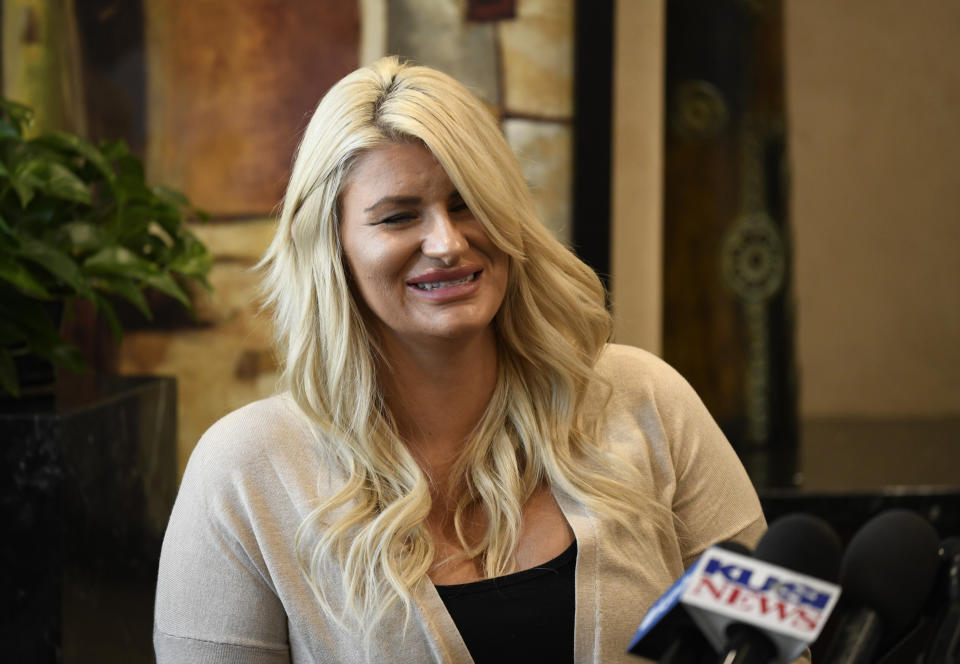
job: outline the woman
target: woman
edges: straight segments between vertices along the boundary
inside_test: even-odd
[[[265,257],[267,298],[274,311],[285,393],[229,414],[206,433],[191,457],[164,542],[157,596],[155,642],[159,662],[310,662],[631,661],[624,651],[644,611],[706,546],[731,537],[752,545],[765,527],[758,500],[739,461],[690,387],[661,361],[637,349],[605,345],[611,330],[602,288],[593,272],[557,242],[537,219],[521,173],[493,118],[462,86],[439,72],[387,58],[351,74],[334,86],[319,104],[299,147],[274,241]]]

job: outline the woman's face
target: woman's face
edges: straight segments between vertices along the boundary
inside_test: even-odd
[[[391,144],[370,151],[359,157],[341,193],[341,243],[356,289],[371,314],[381,338],[408,344],[421,344],[440,339],[462,339],[491,330],[491,323],[504,298],[507,283],[509,258],[489,240],[480,222],[474,216],[433,154],[420,143]]]

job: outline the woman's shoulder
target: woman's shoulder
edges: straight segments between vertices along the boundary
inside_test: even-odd
[[[608,343],[595,367],[609,390],[611,413],[628,413],[632,419],[641,419],[649,423],[656,422],[660,428],[676,433],[681,429],[695,422],[698,427],[712,430],[716,427],[701,399],[687,380],[675,369],[666,362],[652,353],[638,348]]]
[[[303,441],[311,436],[309,424],[290,397],[285,394],[280,394],[252,402],[225,415],[210,426],[200,439],[194,452],[194,456],[212,453],[221,459],[225,457],[240,459],[282,446]]]
[[[216,421],[199,440],[190,458],[166,529],[159,567],[155,616],[155,644],[164,661],[200,660],[182,654],[208,652],[212,662],[244,656],[244,661],[290,660],[287,650],[287,617],[283,600],[292,593],[302,593],[299,572],[292,547],[299,526],[316,498],[316,464],[312,462],[310,430],[288,397],[274,396],[239,408]]]
[[[320,463],[317,439],[307,418],[288,395],[280,394],[248,404],[223,416],[204,433],[192,452],[183,479],[210,485],[231,484],[249,477],[258,478],[279,473],[299,475],[309,471],[314,478]]]
[[[661,359],[652,353],[638,347],[614,343],[607,343],[602,350],[598,365],[598,369],[614,372],[618,370],[627,371],[635,370],[639,368],[651,368],[655,370],[669,366]]]
[[[615,394],[619,392],[640,393],[659,396],[668,400],[675,398],[688,398],[693,391],[686,380],[668,363],[651,352],[632,346],[611,343],[606,345],[596,365],[597,371],[611,386]]]

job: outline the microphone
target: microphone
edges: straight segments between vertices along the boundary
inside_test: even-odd
[[[635,635],[628,648],[629,653],[665,664],[706,664],[712,661],[716,654],[713,648],[702,634],[679,600],[690,573],[689,569],[667,592],[652,605],[645,615]],[[716,548],[749,556],[751,551],[745,546],[735,541],[728,541],[715,545]]]
[[[754,560],[779,569],[782,577],[772,586],[778,590],[781,597],[794,597],[800,606],[793,627],[803,625],[807,630],[795,630],[791,633],[782,629],[787,616],[783,601],[778,607],[778,620],[768,621],[757,620],[758,615],[748,614],[727,625],[725,631],[726,639],[719,661],[725,664],[765,664],[769,662],[789,662],[801,654],[819,635],[839,595],[839,589],[834,583],[838,578],[842,548],[839,537],[825,521],[811,515],[800,513],[781,517],[773,523],[759,542],[754,553]],[[800,619],[802,609],[812,614]],[[815,621],[811,616],[819,608]],[[761,609],[765,597],[760,597]],[[823,585],[818,591],[817,583]]]
[[[776,519],[759,542],[754,553],[754,557],[834,584],[838,581],[843,548],[839,537],[829,524],[817,517],[804,513],[795,513]]]
[[[932,587],[938,566],[938,537],[932,526],[918,514],[902,509],[886,511],[868,521],[851,539],[841,565],[840,580],[844,595],[844,604],[850,608],[842,615],[825,657],[826,661],[833,664],[865,664],[872,661],[882,639],[888,641],[900,635],[918,615]]]
[[[772,642],[772,652],[758,653],[754,639],[736,643],[738,653],[745,657],[750,652],[750,661],[766,661],[771,659],[784,664],[796,658],[819,633],[837,600],[840,590],[836,585],[714,545],[706,551],[647,612],[629,650],[640,655],[638,648],[652,639],[653,630],[663,621],[666,629],[667,617],[678,610],[686,613],[709,644],[713,654],[728,646],[727,627],[733,623],[751,624],[763,631],[762,636]],[[790,548],[790,544],[777,545],[777,538],[818,537],[822,542],[811,547],[817,556],[834,554],[833,568],[839,564],[839,541],[827,525],[812,517],[797,515],[773,524],[761,541],[773,551]],[[795,533],[798,521],[806,523],[819,521],[811,534]],[[666,650],[650,650],[645,656],[655,658],[668,654]],[[816,569],[832,567],[830,562],[815,564]],[[767,645],[765,641],[760,641],[761,648]]]
[[[946,581],[946,606],[943,614],[938,621],[937,630],[925,661],[929,664],[960,664],[960,537],[950,537],[943,541],[939,550],[940,558],[945,569]]]

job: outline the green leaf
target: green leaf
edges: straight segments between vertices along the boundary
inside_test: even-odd
[[[7,139],[20,139],[22,135],[18,126],[9,122],[5,119],[0,119],[0,140]]]
[[[52,296],[42,284],[17,260],[2,256],[0,256],[0,278],[14,286],[27,296],[43,299],[50,299]]]
[[[189,232],[185,232],[180,237],[182,249],[167,266],[169,270],[200,280],[209,289],[205,279],[212,266],[213,259],[206,247]]]
[[[109,161],[112,162],[127,156],[130,154],[128,147],[124,141],[119,139],[112,139],[101,142],[99,148],[104,157]]]
[[[63,340],[56,325],[40,303],[34,300],[23,299],[12,301],[0,299],[0,318],[12,321],[22,330],[25,343],[29,350],[49,360],[58,366],[64,367],[74,371],[82,371],[85,363],[80,351]]]
[[[39,196],[27,208],[16,212],[16,226],[20,228],[43,229],[62,221],[66,213],[65,208],[72,206],[70,202],[47,196]]]
[[[163,185],[157,185],[152,188],[153,193],[160,199],[169,204],[178,207],[190,207],[190,201],[183,192]]]
[[[108,323],[115,341],[118,343],[122,340],[123,334],[123,330],[118,318],[112,305],[108,299],[98,294],[94,300],[97,311],[104,316]]]
[[[32,123],[34,112],[30,107],[0,96],[0,109],[5,120],[9,118],[13,120],[15,125],[18,129],[17,136],[21,135],[19,128],[26,126]]]
[[[84,371],[86,364],[85,360],[81,352],[74,346],[61,340],[60,342],[48,348],[43,349],[31,347],[36,352],[45,357],[58,366],[66,368],[76,373],[80,373]]]
[[[200,281],[209,291],[210,287],[206,280],[206,276],[210,271],[212,264],[212,259],[209,254],[205,254],[179,257],[169,264],[169,269],[185,276],[193,278]]]
[[[33,115],[33,111],[28,107],[4,98],[0,97],[0,141],[4,139],[18,141],[22,139],[23,133],[23,128],[31,123]]]
[[[40,180],[37,184],[37,188],[42,190],[51,195],[61,198],[87,204],[92,203],[92,193],[87,184],[74,173],[59,163],[48,163],[46,172],[39,176]]]
[[[13,172],[10,176],[10,183],[20,200],[21,206],[25,209],[34,196],[34,189],[31,185],[28,179],[21,178]]]
[[[39,265],[51,274],[63,281],[79,295],[87,299],[93,299],[93,292],[86,280],[78,265],[65,253],[53,246],[28,235],[18,234],[21,256]]]
[[[111,246],[103,249],[87,259],[83,264],[92,271],[118,275],[140,280],[146,280],[161,273],[160,269],[155,265],[145,260],[125,247],[119,246]]]
[[[96,169],[102,173],[107,181],[111,182],[115,179],[115,175],[107,159],[97,147],[85,139],[79,136],[58,131],[53,131],[36,138],[33,142],[78,154],[92,164]]]
[[[177,283],[173,277],[167,273],[163,273],[146,281],[149,286],[166,294],[174,298],[183,304],[188,310],[192,309],[192,304],[188,296]]]
[[[140,281],[147,285],[171,296],[190,308],[190,303],[189,299],[182,289],[178,286],[171,276],[152,263],[141,258],[125,247],[114,246],[104,249],[87,259],[84,264],[87,269],[96,272],[121,276]]]
[[[153,210],[149,207],[134,203],[126,206],[123,210],[121,222],[120,235],[124,237],[129,238],[145,233],[150,223],[153,219],[155,215]]]
[[[10,183],[14,188],[21,200],[21,205],[25,208],[38,190],[58,198],[89,204],[92,198],[90,189],[79,177],[65,166],[47,158],[33,156],[18,162],[10,175]]]
[[[0,386],[6,392],[14,396],[19,396],[19,382],[14,361],[8,350],[4,348],[0,348]]]
[[[133,281],[121,277],[107,276],[97,277],[94,285],[98,288],[106,292],[114,293],[123,297],[136,307],[148,320],[152,320],[153,316],[148,304],[140,288]]]
[[[143,206],[145,210],[144,214],[148,215],[156,225],[155,230],[162,229],[165,234],[176,233],[182,225],[183,216],[179,208],[178,208],[155,199],[150,201],[146,201]]]
[[[75,221],[63,225],[58,231],[73,252],[84,252],[96,250],[109,243],[107,235],[101,226],[83,221]]]
[[[127,187],[131,187],[136,183],[140,183],[145,190],[149,191],[145,184],[145,174],[142,162],[136,157],[128,152],[123,152],[118,156],[114,162],[114,166],[119,177],[127,178]]]

